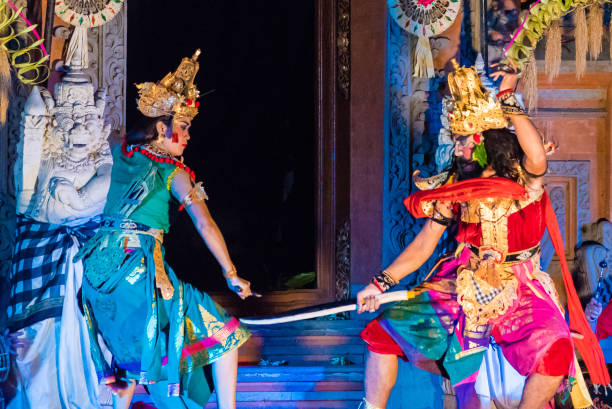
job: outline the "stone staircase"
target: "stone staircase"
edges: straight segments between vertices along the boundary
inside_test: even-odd
[[[365,324],[364,320],[346,320],[324,321],[311,320],[291,324],[262,327],[252,327],[252,338],[240,349],[237,392],[237,408],[341,408],[352,409],[357,408],[361,399],[364,395],[363,384],[363,369],[366,347],[359,337],[359,333]],[[138,389],[134,401],[151,402],[147,394],[142,389]],[[216,408],[216,398],[213,394],[205,409]],[[269,365],[260,365],[261,360],[266,361]]]

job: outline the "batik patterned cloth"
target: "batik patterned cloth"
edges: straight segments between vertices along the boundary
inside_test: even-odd
[[[94,235],[96,229],[99,225],[99,219],[94,219],[84,224],[76,226],[56,225],[39,222],[22,215],[18,214],[16,221],[16,237],[14,249],[12,256],[12,267],[10,275],[11,293],[7,313],[9,320],[9,329],[13,332],[42,320],[61,316],[66,279],[63,273],[68,251],[75,243],[79,245]]]

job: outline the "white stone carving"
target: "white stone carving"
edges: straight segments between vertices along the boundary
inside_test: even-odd
[[[22,134],[18,144],[19,155],[15,168],[15,184],[17,188],[17,212],[41,222],[56,224],[81,223],[102,212],[110,182],[110,173],[112,161],[108,140],[111,125],[104,125],[105,91],[99,90],[94,96],[94,89],[87,76],[83,74],[77,65],[64,79],[55,85],[55,99],[47,90],[34,87],[26,104],[22,119]]]
[[[127,17],[127,3],[117,17],[107,24],[90,30],[88,43],[89,61],[88,73],[95,87],[107,89],[106,108],[106,120],[111,126],[111,134],[121,134],[125,128],[126,53]],[[4,127],[0,127],[0,277],[7,277],[10,266],[11,252],[14,241],[14,234],[15,190],[13,184],[13,166],[16,162],[17,153],[16,149],[20,136],[20,125],[25,102],[30,91],[29,87],[22,84],[15,80],[8,112],[8,120]],[[17,0],[13,3],[18,7],[27,7],[26,0]]]

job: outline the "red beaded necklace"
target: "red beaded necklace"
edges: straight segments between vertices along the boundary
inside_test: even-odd
[[[172,158],[165,156],[159,155],[152,152],[137,145],[132,145],[130,150],[128,151],[125,139],[122,144],[122,152],[125,156],[130,157],[134,156],[134,152],[138,152],[151,160],[155,162],[162,163],[168,163],[172,164],[177,167],[186,171],[190,176],[192,181],[195,181],[195,173],[187,166],[181,162]]]

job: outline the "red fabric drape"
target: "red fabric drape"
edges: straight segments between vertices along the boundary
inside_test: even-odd
[[[575,289],[572,277],[567,264],[564,246],[556,217],[548,196],[544,192],[543,199],[545,203],[546,225],[556,252],[560,259],[563,279],[567,297],[567,301],[570,320],[570,329],[584,338],[573,340],[586,365],[592,381],[596,384],[605,385],[610,384],[610,377],[606,367],[602,350],[586,319]],[[522,186],[508,179],[497,177],[491,178],[477,178],[446,185],[436,189],[416,192],[404,200],[404,204],[414,217],[420,218],[428,216],[422,210],[421,203],[425,201],[455,201],[464,202],[470,200],[494,197],[507,198],[518,200],[527,198],[527,192]]]

